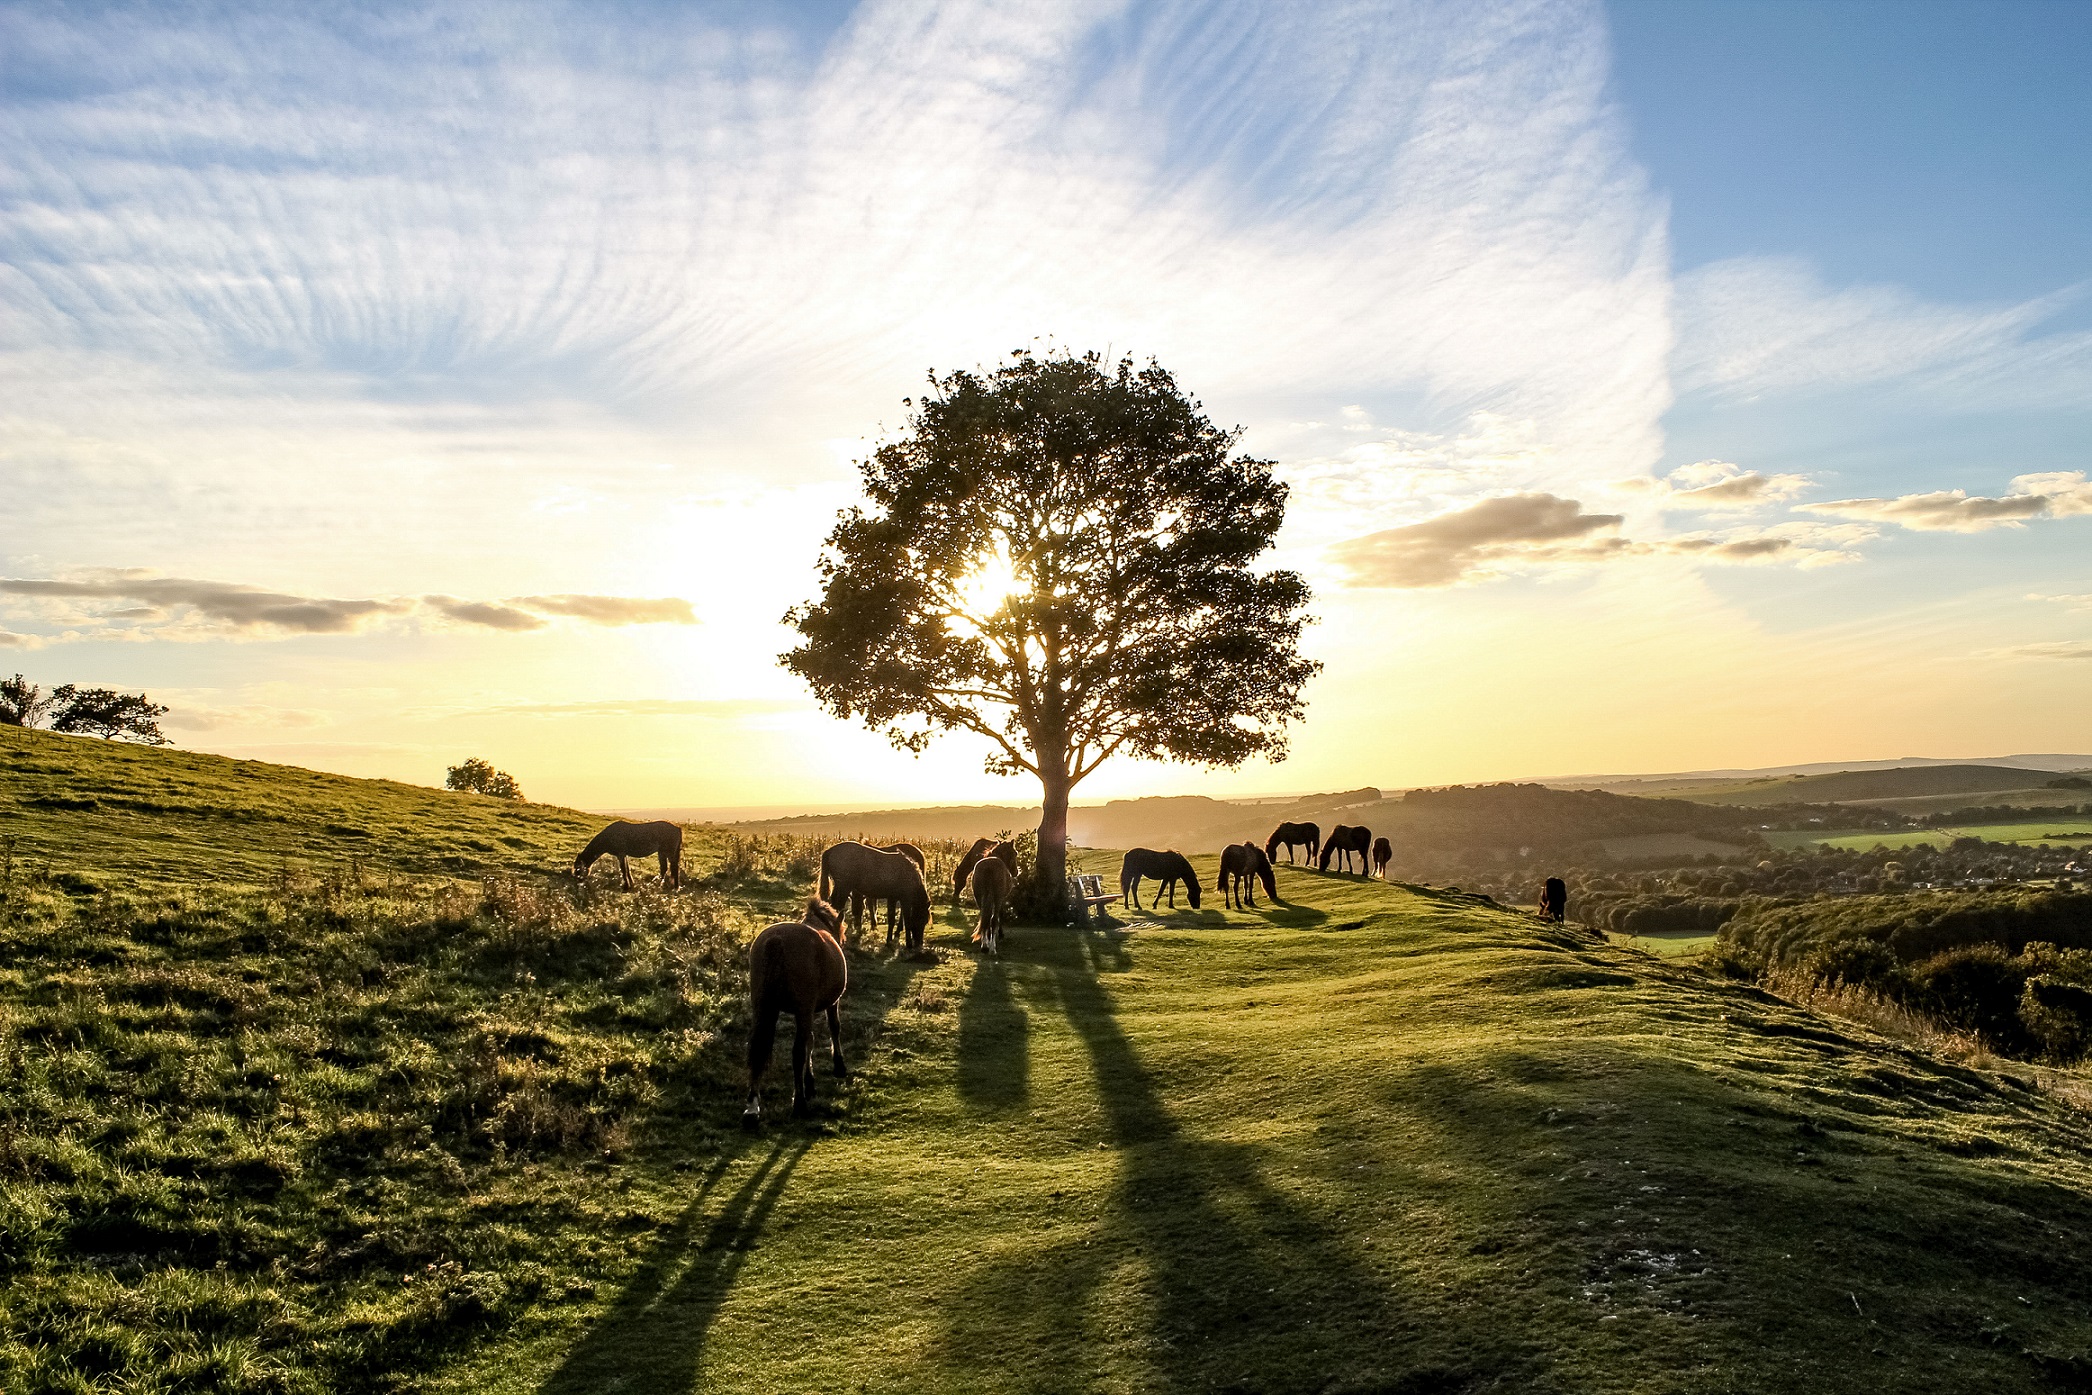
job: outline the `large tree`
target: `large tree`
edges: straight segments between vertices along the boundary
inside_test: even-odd
[[[844,513],[826,542],[820,598],[787,613],[803,641],[781,661],[808,682],[824,708],[885,733],[900,747],[919,752],[940,731],[973,731],[991,742],[990,771],[1035,774],[1042,786],[1037,885],[1056,899],[1064,876],[1068,801],[1075,786],[1116,753],[1231,768],[1252,757],[1283,758],[1286,724],[1302,714],[1301,687],[1319,666],[1298,653],[1309,589],[1296,572],[1252,569],[1281,528],[1287,491],[1265,461],[1234,453],[1240,432],[1218,429],[1160,365],[1019,352],[994,372],[931,375],[931,393],[911,407],[906,432],[861,464],[865,503]]]

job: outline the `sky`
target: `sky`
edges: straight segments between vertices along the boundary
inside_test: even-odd
[[[429,784],[474,754],[514,773],[531,797],[595,808],[816,808],[1034,798],[956,736],[917,759],[826,715],[775,661],[859,458],[900,431],[926,376],[1039,347],[1156,358],[1293,487],[1277,557],[1315,585],[1309,652],[1324,662],[1286,762],[1219,772],[1118,761],[1077,797],[1296,792],[1569,774],[2092,749],[2092,102],[2092,5],[1518,0],[1514,3],[865,3],[854,5],[0,6],[0,671],[151,693],[181,746]]]

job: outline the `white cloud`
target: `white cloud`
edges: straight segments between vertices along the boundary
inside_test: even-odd
[[[1708,390],[1739,395],[1910,379],[1995,400],[2068,402],[2092,385],[2092,334],[2066,333],[2032,338],[2032,331],[2062,308],[2073,292],[1999,307],[1929,304],[1898,287],[1878,285],[1831,289],[1803,261],[1748,256],[1712,263],[1680,275],[1675,289],[1678,336],[1674,365],[1680,391]]]
[[[2076,642],[2058,642],[2030,644],[2000,651],[2006,657],[2030,658],[2039,659],[2092,660],[2092,642],[2080,641]]]
[[[1711,511],[1737,511],[1754,509],[1790,500],[1813,485],[1807,476],[1789,473],[1769,475],[1747,470],[1731,462],[1710,459],[1683,466],[1662,477],[1642,476],[1619,481],[1613,486],[1628,492],[1649,495],[1659,508]]]
[[[1945,490],[1891,497],[1846,499],[1799,505],[1804,511],[1873,522],[1893,523],[1915,531],[1977,532],[2000,527],[2017,527],[2032,519],[2092,514],[2092,486],[2082,472],[2051,472],[2016,477],[2003,497],[1970,496],[1965,490]]]

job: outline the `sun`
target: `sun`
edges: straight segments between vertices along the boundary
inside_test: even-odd
[[[958,582],[955,595],[967,615],[984,618],[1000,610],[1010,597],[1021,594],[1028,589],[1006,552],[999,549],[985,557]]]

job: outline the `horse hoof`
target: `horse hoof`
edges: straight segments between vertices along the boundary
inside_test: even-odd
[[[759,1132],[761,1125],[761,1116],[759,1111],[746,1111],[741,1117],[741,1126],[744,1131],[751,1132]]]

